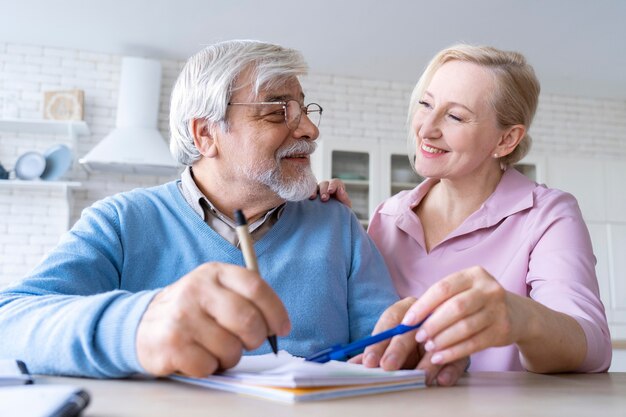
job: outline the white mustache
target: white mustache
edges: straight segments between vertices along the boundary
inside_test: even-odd
[[[301,140],[281,148],[277,151],[276,155],[277,159],[285,158],[291,155],[302,155],[304,154],[309,155],[313,153],[316,149],[317,145],[315,142],[312,142]]]

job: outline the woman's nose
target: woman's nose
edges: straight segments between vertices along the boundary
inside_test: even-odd
[[[424,138],[438,138],[441,134],[440,123],[440,119],[434,111],[426,115],[416,115],[416,122],[414,125],[417,130],[418,136]]]

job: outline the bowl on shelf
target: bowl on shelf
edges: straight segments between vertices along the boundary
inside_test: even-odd
[[[60,144],[49,148],[43,155],[46,162],[44,171],[40,176],[42,180],[53,181],[58,179],[64,175],[70,168],[72,163],[73,157],[72,152],[66,145]]]
[[[32,180],[40,177],[46,167],[46,159],[41,153],[34,151],[29,151],[20,155],[15,164],[14,169],[16,177],[23,180]]]

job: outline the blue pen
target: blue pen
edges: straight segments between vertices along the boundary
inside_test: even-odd
[[[325,349],[306,358],[306,361],[321,363],[327,362],[331,360],[344,360],[350,356],[355,355],[362,352],[367,346],[372,345],[401,334],[417,329],[425,322],[427,318],[413,326],[409,326],[401,324],[395,327],[374,335],[362,339],[348,344],[341,344]]]

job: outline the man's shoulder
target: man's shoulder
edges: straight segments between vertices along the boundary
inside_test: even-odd
[[[323,203],[319,198],[312,200],[307,199],[295,202],[286,203],[291,210],[295,210],[308,218],[313,219],[319,218],[322,219],[330,220],[337,217],[345,219],[345,217],[349,217],[353,215],[353,213],[351,209],[335,199],[331,199]]]
[[[124,212],[142,210],[157,209],[170,204],[171,196],[171,190],[172,186],[176,187],[175,182],[168,183],[146,188],[136,188],[132,190],[121,192],[107,197],[94,203],[91,208],[95,210],[113,210],[119,212]]]

